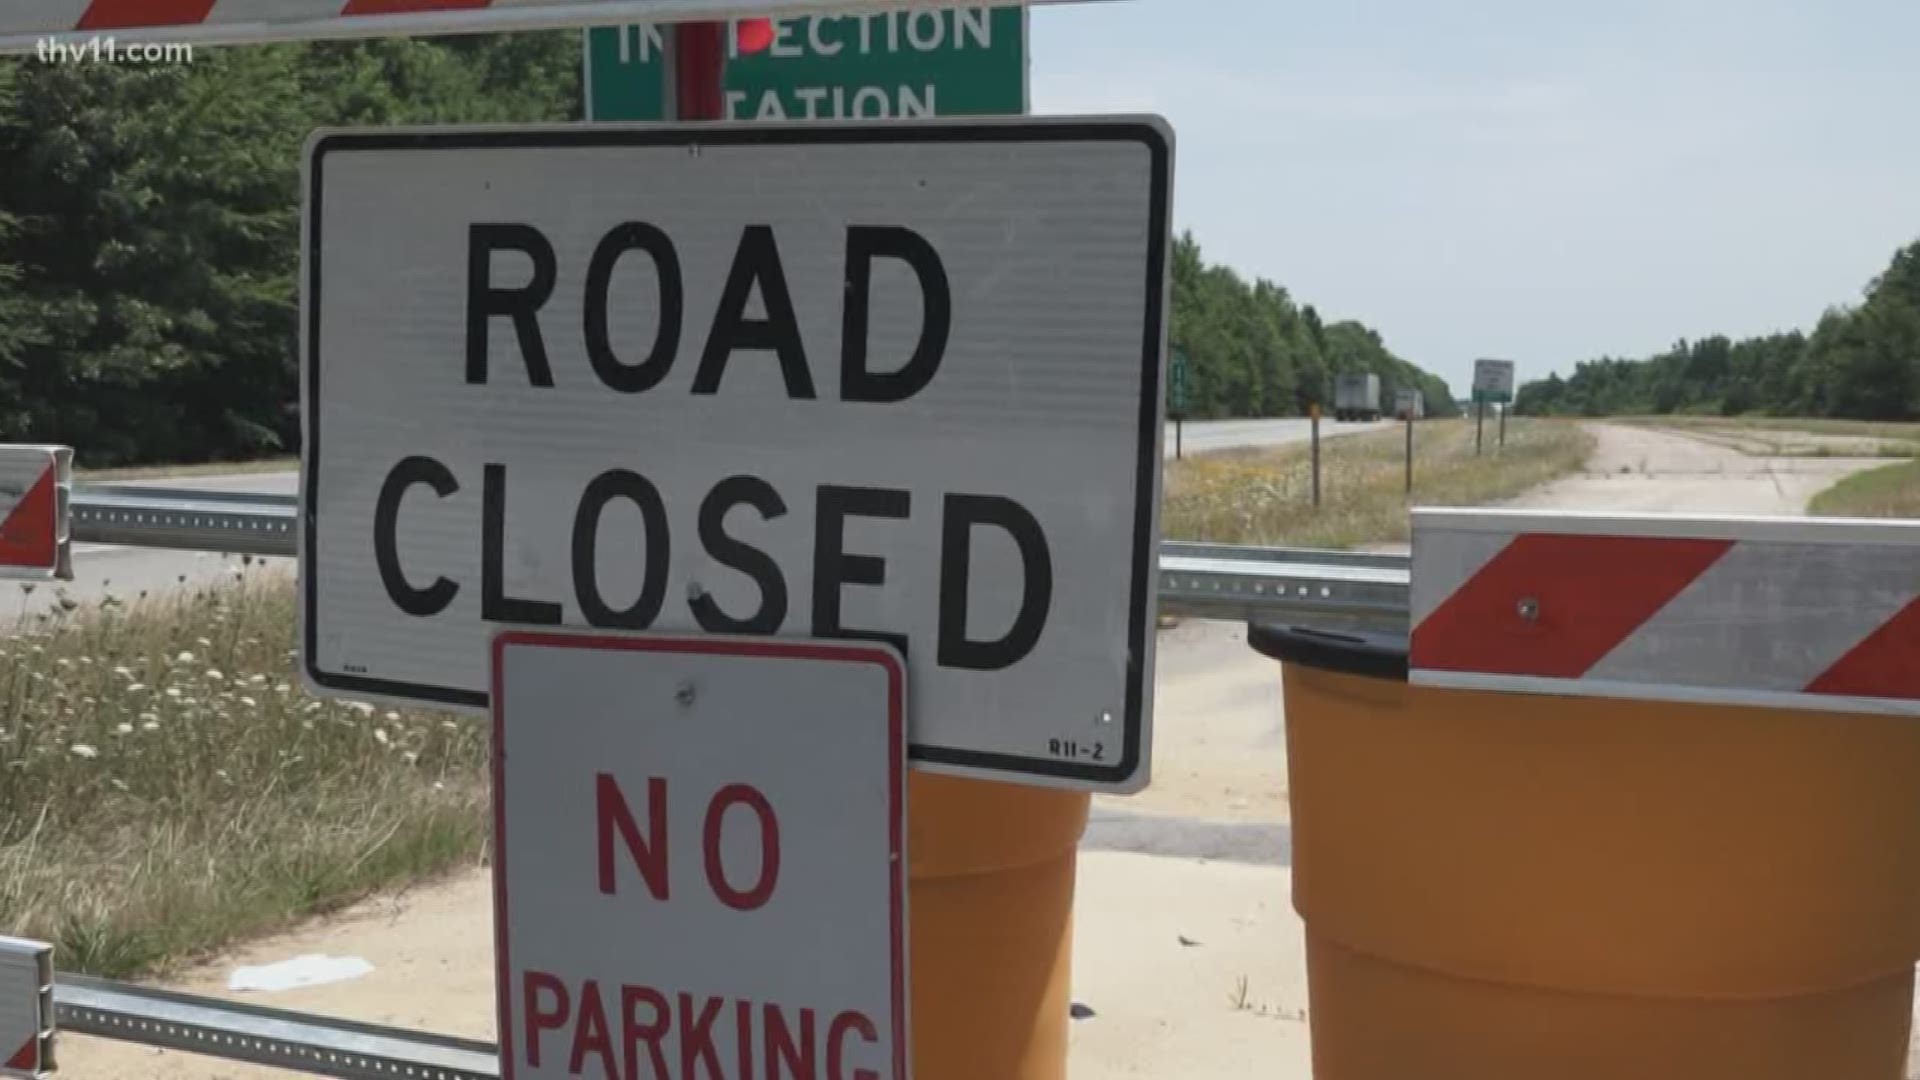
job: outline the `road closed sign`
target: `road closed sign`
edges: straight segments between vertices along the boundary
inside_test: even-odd
[[[485,710],[487,638],[498,624],[885,641],[905,654],[916,688],[910,754],[923,767],[1089,789],[1135,791],[1147,781],[1172,138],[1154,119],[1090,118],[337,132],[310,142],[306,204],[302,581],[304,670],[321,693]]]
[[[550,1078],[814,1077],[823,1080],[908,1080],[906,861],[903,812],[905,672],[894,650],[878,644],[506,631],[494,641],[495,962],[502,1075],[507,1080]]]

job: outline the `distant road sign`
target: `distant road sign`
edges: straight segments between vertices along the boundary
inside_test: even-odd
[[[1472,392],[1476,401],[1504,404],[1512,402],[1514,390],[1515,362],[1506,360],[1480,359],[1475,362]]]
[[[757,52],[740,53],[737,34],[731,34],[723,97],[726,118],[751,120],[874,119],[980,115],[1017,115],[1027,112],[1028,88],[1027,10],[1023,7],[975,6],[911,11],[817,14],[775,21],[771,45]],[[585,33],[587,119],[597,121],[656,121],[668,119],[664,98],[664,28],[653,24],[593,28]]]
[[[306,236],[302,585],[304,670],[321,693],[485,708],[485,644],[492,624],[528,624],[892,640],[907,653],[916,687],[912,756],[924,767],[1099,790],[1134,791],[1148,779],[1172,137],[1157,120],[1077,118],[612,128],[438,129],[325,134],[311,145]]]
[[[1184,414],[1189,406],[1190,367],[1186,350],[1176,345],[1171,351],[1170,388],[1170,409],[1179,414]]]
[[[160,41],[213,44],[398,35],[422,35],[516,31],[605,25],[770,16],[787,17],[842,13],[848,0],[271,0],[8,0],[0,5],[0,53],[32,53],[44,42],[84,40],[103,33],[125,42]],[[858,6],[872,12],[896,12],[956,6],[943,0],[860,0]]]
[[[70,497],[73,450],[65,446],[0,445],[0,578],[71,579]]]
[[[906,855],[904,825],[905,668],[885,645],[707,638],[617,637],[507,631],[493,642],[496,980],[505,1080],[591,1076],[832,1076],[908,1080]]]

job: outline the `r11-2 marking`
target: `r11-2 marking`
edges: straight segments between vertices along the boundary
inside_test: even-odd
[[[1094,741],[1090,746],[1071,739],[1049,739],[1048,744],[1048,752],[1056,757],[1076,759],[1083,757],[1095,761],[1106,761],[1104,742]]]

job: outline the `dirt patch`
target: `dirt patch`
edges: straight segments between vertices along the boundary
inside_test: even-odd
[[[1840,479],[1887,463],[1877,458],[1805,457],[1756,455],[1688,435],[1633,426],[1595,424],[1596,446],[1580,473],[1540,487],[1500,505],[1520,508],[1669,513],[1716,513],[1766,515],[1803,515],[1813,497]]]

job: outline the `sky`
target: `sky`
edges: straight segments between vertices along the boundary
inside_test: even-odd
[[[1715,332],[1737,337],[1811,326],[1828,306],[1854,303],[1898,247],[1920,238],[1920,0],[1457,0],[1105,0],[1035,5],[1031,17],[1031,108],[1036,114],[1153,112],[1175,130],[1175,229],[1192,231],[1206,259],[1276,282],[1330,320],[1355,317],[1379,330],[1392,350],[1466,392],[1475,357],[1514,359],[1522,382],[1600,355],[1641,357]]]

